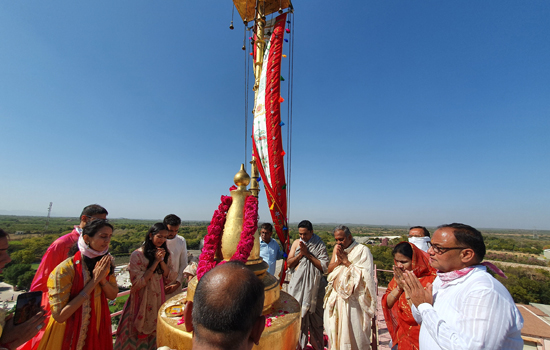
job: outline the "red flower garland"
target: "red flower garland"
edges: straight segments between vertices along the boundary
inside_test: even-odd
[[[211,223],[208,228],[208,233],[205,237],[204,246],[200,256],[197,271],[197,278],[199,279],[207,272],[217,265],[214,259],[216,251],[220,245],[224,226],[226,219],[227,212],[232,202],[231,196],[221,196],[222,202],[214,213]],[[237,260],[246,263],[254,244],[254,234],[257,230],[258,216],[258,200],[253,196],[248,196],[245,202],[243,228],[236,251],[230,260]],[[226,263],[223,260],[220,264]]]
[[[258,201],[256,197],[252,196],[248,196],[245,201],[244,210],[244,215],[243,228],[235,254],[232,256],[231,260],[237,260],[246,263],[249,257],[254,244],[254,235],[257,229],[258,217]]]
[[[218,208],[214,213],[210,224],[208,227],[208,233],[204,238],[204,245],[199,258],[199,263],[197,269],[197,277],[199,281],[202,276],[216,265],[214,259],[217,248],[220,244],[227,213],[232,202],[232,196],[221,196],[221,202]]]

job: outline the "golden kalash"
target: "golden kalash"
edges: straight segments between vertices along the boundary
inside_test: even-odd
[[[262,335],[259,345],[255,345],[253,349],[286,350],[295,350],[300,330],[300,306],[294,298],[285,292],[281,291],[277,278],[267,272],[268,264],[259,256],[260,248],[258,231],[256,230],[254,237],[254,244],[246,265],[263,281],[265,288],[265,297],[263,313],[266,317],[266,327]],[[157,347],[166,346],[172,349],[183,350],[192,348],[192,333],[185,332],[185,324],[181,322],[181,317],[173,317],[180,314],[184,304],[188,301],[192,301],[198,281],[196,277],[190,281],[187,291],[176,296],[167,301],[160,309],[157,327]],[[221,248],[217,251],[215,259],[217,262],[230,260],[237,250],[243,228],[244,216],[244,207],[246,198],[252,194],[246,188],[250,182],[250,178],[241,165],[241,170],[235,175],[234,179],[237,189],[231,191],[232,203],[228,211],[221,241]]]

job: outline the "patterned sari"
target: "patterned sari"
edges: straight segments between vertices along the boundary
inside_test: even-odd
[[[165,301],[164,286],[169,284],[176,279],[178,273],[173,270],[170,258],[168,264],[169,273],[166,282],[162,275],[155,272],[148,280],[143,279],[148,269],[149,260],[144,254],[141,247],[132,253],[128,267],[132,284],[131,293],[124,306],[123,312],[118,325],[116,341],[114,345],[114,350],[154,350],[157,348],[156,343],[156,329],[158,313],[161,306]]]
[[[394,277],[389,284],[385,294],[382,299],[382,306],[386,323],[392,339],[393,347],[397,344],[399,350],[419,350],[419,337],[420,325],[417,324],[413,317],[409,303],[407,302],[405,292],[402,293],[391,309],[387,308],[387,301],[388,295],[398,286]],[[412,267],[414,273],[424,287],[429,283],[432,283],[436,277],[436,271],[429,263],[429,256],[414,245],[409,243],[413,250]]]

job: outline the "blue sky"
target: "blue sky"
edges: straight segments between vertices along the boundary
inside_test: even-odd
[[[290,221],[409,225],[434,225],[460,221],[477,227],[550,229],[550,1],[391,1],[296,1],[293,32],[294,52],[292,147],[292,175],[290,183]],[[251,147],[245,153],[243,24],[235,12],[235,30],[230,31],[231,1],[96,1],[89,3],[26,1],[0,1],[0,214],[24,214],[45,215],[51,200],[53,216],[77,216],[86,204],[102,203],[114,218],[159,219],[171,212],[187,220],[208,220]],[[260,213],[262,221],[270,220],[263,190]],[[289,56],[282,65],[286,76]]]

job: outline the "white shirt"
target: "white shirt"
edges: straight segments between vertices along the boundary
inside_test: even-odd
[[[260,256],[264,261],[268,263],[269,266],[268,271],[270,274],[275,275],[276,269],[276,260],[283,258],[283,253],[280,248],[279,244],[272,238],[269,243],[264,242],[260,237]]]
[[[518,350],[523,349],[523,341],[521,337],[521,330],[523,326],[523,319],[511,296],[505,287],[488,273],[485,266],[478,265],[466,275],[450,282],[443,286],[441,280],[438,276],[433,283],[434,306],[424,302],[416,308],[413,304],[411,308],[415,319],[421,326],[419,338],[419,349],[465,349]]]
[[[188,261],[186,240],[181,236],[177,235],[172,239],[167,239],[166,241],[168,249],[170,253],[170,257],[173,269],[178,274],[176,280],[182,283],[183,279],[183,270],[187,267]]]

